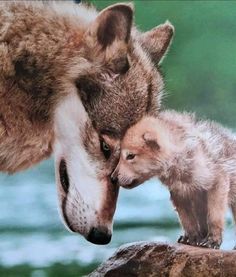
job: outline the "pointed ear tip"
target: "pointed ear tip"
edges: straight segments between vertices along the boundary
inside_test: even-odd
[[[132,2],[128,2],[123,5],[125,5],[129,7],[132,11],[133,13],[134,11],[134,3]]]
[[[103,14],[104,12],[111,11],[115,13],[118,11],[122,13],[128,21],[131,25],[132,24],[133,18],[134,8],[132,3],[130,2],[126,3],[119,3],[109,6],[100,12],[101,13]]]
[[[174,35],[175,31],[175,29],[171,22],[168,20],[166,20],[165,23],[159,25],[153,28],[153,32],[154,31],[159,33],[161,30],[161,32],[166,34],[168,37],[172,37]]]
[[[116,9],[125,8],[127,10],[129,10],[133,15],[134,9],[134,4],[132,2],[128,2],[126,3],[118,3],[107,7],[105,10],[110,9],[108,10],[112,9]]]
[[[175,32],[175,28],[172,23],[168,20],[167,19],[163,25],[163,26],[167,27],[172,34],[176,33]]]

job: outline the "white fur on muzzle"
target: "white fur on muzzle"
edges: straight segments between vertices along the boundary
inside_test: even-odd
[[[98,161],[92,160],[84,147],[82,139],[82,130],[86,127],[86,123],[89,119],[87,114],[76,92],[74,91],[64,98],[57,107],[55,113],[55,142],[54,146],[55,164],[56,180],[59,199],[59,205],[62,218],[68,229],[81,234],[90,241],[97,244],[105,244],[110,241],[112,232],[112,218],[104,216],[104,207],[106,199],[108,181],[108,177],[102,180],[98,178]]]

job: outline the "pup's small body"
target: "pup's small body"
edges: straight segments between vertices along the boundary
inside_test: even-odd
[[[224,216],[227,206],[227,202],[231,206],[236,219],[236,135],[227,129],[214,122],[204,121],[197,121],[194,115],[185,113],[181,114],[174,111],[166,111],[160,113],[158,118],[150,117],[145,117],[135,125],[128,130],[121,144],[121,155],[119,163],[112,176],[123,187],[132,187],[139,184],[152,177],[156,176],[167,186],[170,191],[173,203],[176,207],[182,225],[185,231],[185,235],[179,241],[189,244],[215,248],[219,248],[222,240],[222,233],[224,225]]]

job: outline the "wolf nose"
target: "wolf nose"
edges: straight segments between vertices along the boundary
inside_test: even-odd
[[[112,235],[107,231],[100,230],[97,228],[92,228],[88,235],[87,240],[95,244],[104,245],[104,244],[108,244],[111,240]]]

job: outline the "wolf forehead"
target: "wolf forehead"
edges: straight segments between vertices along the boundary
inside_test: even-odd
[[[140,45],[138,41],[135,41],[128,51],[127,54],[126,68],[125,72],[118,74],[109,71],[106,67],[100,68],[100,72],[89,72],[85,75],[79,76],[76,80],[76,85],[78,89],[78,92],[83,104],[94,124],[96,129],[101,130],[107,130],[107,126],[115,136],[122,137],[126,129],[140,119],[144,113],[148,113],[153,115],[157,115],[161,102],[164,85],[162,76],[159,70],[154,65],[150,59],[148,54]]]
[[[108,132],[117,138],[121,138],[129,127],[137,122],[144,114],[157,115],[161,104],[161,100],[164,88],[164,81],[158,64],[161,58],[152,57],[153,52],[146,47],[148,42],[143,38],[144,34],[139,33],[135,28],[133,29],[126,53],[115,59],[116,65],[123,66],[123,69],[117,74],[110,69],[109,66],[99,67],[95,68],[94,66],[84,74],[77,77],[76,82],[78,93],[86,110],[96,129],[102,131]],[[155,40],[158,40],[162,27],[160,24]],[[170,33],[167,41],[170,42],[173,33]],[[172,26],[166,25],[172,31]],[[167,45],[162,47],[167,51]],[[108,62],[104,59],[104,65]],[[160,52],[158,48],[154,51]],[[164,53],[159,53],[163,57]],[[119,46],[117,50],[119,53]]]
[[[132,72],[130,74],[128,71],[126,76],[117,76],[113,81],[112,86],[103,79],[96,76],[85,76],[78,79],[76,83],[78,88],[78,92],[80,96],[84,106],[93,122],[94,127],[102,133],[116,137],[122,137],[126,129],[132,125],[142,117],[146,113],[154,115],[157,115],[160,103],[158,103],[162,93],[163,85],[161,77],[159,77],[157,71],[156,74],[158,78],[154,78],[154,74],[150,74],[143,72],[142,77],[136,77],[136,74]],[[132,80],[134,77],[136,81]]]

